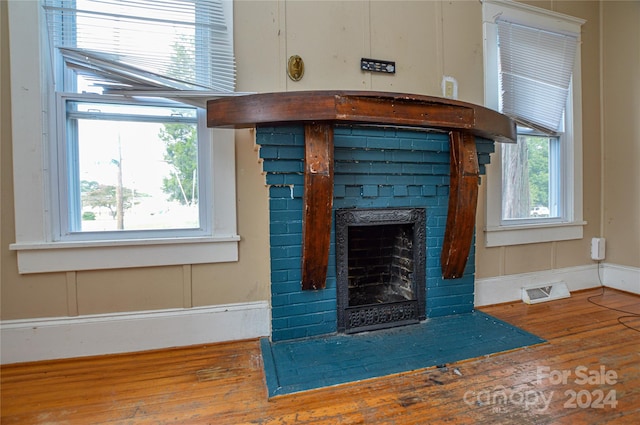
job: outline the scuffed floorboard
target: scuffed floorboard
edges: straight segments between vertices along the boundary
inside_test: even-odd
[[[140,353],[13,365],[1,367],[1,424],[9,424],[290,424],[402,424],[635,424],[640,416],[640,333],[625,327],[617,319],[625,314],[590,304],[587,298],[618,309],[640,313],[640,297],[607,289],[602,297],[598,289],[572,294],[571,298],[535,305],[516,303],[483,308],[485,312],[545,339],[548,343],[464,362],[279,397],[268,401],[259,343],[255,340]],[[601,370],[615,372],[616,378],[593,383],[577,383],[579,367],[596,375]],[[600,392],[615,394],[617,404],[592,405]],[[591,404],[584,407],[571,407],[571,391],[582,392],[583,403],[590,397]],[[640,329],[640,318],[624,318],[626,324]],[[553,381],[550,376],[569,372],[566,382]],[[551,400],[547,405],[542,404],[541,395]]]

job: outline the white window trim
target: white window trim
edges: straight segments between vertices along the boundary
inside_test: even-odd
[[[573,119],[566,123],[566,131],[562,141],[562,154],[568,157],[562,165],[563,176],[565,211],[564,217],[561,221],[547,220],[539,222],[527,222],[519,224],[505,224],[502,220],[502,199],[501,150],[498,143],[491,163],[487,168],[487,188],[485,242],[487,247],[491,247],[579,239],[583,238],[583,228],[586,223],[583,219],[582,115],[581,86],[581,57],[579,47],[575,59],[576,63],[568,105],[567,116]],[[567,32],[580,33],[580,27],[585,21],[574,17],[514,2],[501,0],[484,0],[483,5],[485,92],[485,105],[498,111],[498,71],[496,66],[498,53],[495,42],[497,30],[494,19],[499,16],[507,17],[517,22]]]
[[[10,28],[11,88],[14,197],[16,241],[9,248],[17,252],[19,273],[32,273],[205,263],[238,261],[238,237],[237,233],[235,185],[235,146],[233,129],[212,129],[211,167],[212,171],[212,233],[206,237],[69,242],[54,242],[52,230],[50,188],[55,176],[50,175],[48,139],[50,135],[48,111],[53,111],[45,74],[47,67],[41,60],[41,51],[47,42],[35,28],[40,28],[41,12],[40,3],[35,1],[8,1],[9,18]]]

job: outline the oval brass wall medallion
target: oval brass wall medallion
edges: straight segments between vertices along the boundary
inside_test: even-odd
[[[304,74],[304,63],[301,57],[297,55],[294,55],[289,58],[288,62],[287,71],[288,76],[294,81],[298,81],[301,80]]]

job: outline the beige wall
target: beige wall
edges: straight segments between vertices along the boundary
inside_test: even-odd
[[[239,90],[260,92],[315,89],[356,89],[394,91],[439,95],[442,75],[449,75],[458,79],[460,100],[483,103],[481,3],[477,1],[352,1],[348,2],[244,1],[235,2],[235,36]],[[148,268],[27,275],[18,275],[15,254],[7,249],[14,239],[9,81],[6,2],[0,2],[2,140],[1,161],[2,184],[1,205],[1,319],[73,315],[222,304],[269,299],[268,205],[266,188],[250,130],[239,131],[236,142],[237,168],[238,228],[241,238],[238,263],[173,266]],[[591,237],[603,235],[608,238],[608,261],[640,268],[637,243],[639,210],[638,167],[633,167],[631,151],[638,160],[638,98],[638,61],[637,42],[625,50],[617,38],[631,32],[638,41],[638,3],[605,4],[602,24],[607,63],[604,67],[604,103],[600,95],[600,3],[592,1],[528,2],[588,20],[583,29],[582,58],[583,62],[584,216],[587,223],[583,240],[489,249],[483,248],[483,232],[478,233],[477,275],[487,277],[589,264],[589,245]],[[358,70],[361,56],[397,61],[396,75],[366,74]],[[288,79],[285,72],[287,57],[300,54],[306,65],[305,77],[298,83]],[[477,229],[484,228],[484,199],[487,191],[482,187]],[[631,186],[629,178],[636,183],[634,194],[620,191]],[[634,66],[623,69],[630,55],[635,55]],[[605,126],[601,126],[601,103],[608,109],[604,114]],[[607,155],[603,170],[602,145]]]
[[[603,218],[602,222],[603,234],[607,239],[608,262],[635,267],[640,266],[640,153],[640,1],[608,1],[603,3],[603,116],[604,122],[602,143],[604,178],[602,202]]]

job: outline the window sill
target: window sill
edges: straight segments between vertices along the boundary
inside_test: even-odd
[[[226,262],[238,261],[238,242],[241,238],[235,234],[225,237],[181,238],[150,240],[123,240],[80,242],[16,243],[9,246],[11,250],[17,251],[18,269],[20,274],[89,270],[191,264]]]
[[[547,223],[491,227],[485,229],[485,247],[491,247],[517,245],[547,242],[580,239],[583,237],[583,227],[587,223],[583,221],[565,223]]]

